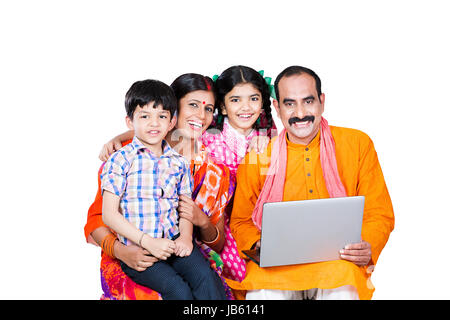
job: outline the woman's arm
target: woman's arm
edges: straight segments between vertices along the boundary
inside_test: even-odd
[[[221,252],[224,246],[225,242],[224,219],[223,214],[215,226],[208,220],[209,223],[202,228],[200,228],[200,232],[202,241],[208,245],[212,249],[217,252]]]
[[[147,268],[152,266],[156,262],[159,260],[155,257],[150,255],[148,251],[135,245],[130,245],[126,246],[116,239],[117,241],[114,242],[114,247],[113,251],[114,257],[120,260],[130,267],[138,271],[143,271]],[[100,246],[103,239],[112,233],[109,228],[101,226],[94,230],[91,235],[95,242]]]
[[[133,139],[134,135],[134,130],[129,130],[115,137],[108,142],[103,146],[101,152],[100,150],[99,159],[102,161],[107,161],[110,155],[121,148],[122,148],[122,143],[128,140],[129,140]]]
[[[219,220],[216,225],[212,224],[210,220],[206,214],[200,209],[190,197],[181,194],[180,198],[178,210],[181,218],[185,218],[200,229],[200,237],[202,241],[211,247],[214,251],[219,252],[221,251],[223,247],[225,242],[224,231],[224,220],[223,215]]]

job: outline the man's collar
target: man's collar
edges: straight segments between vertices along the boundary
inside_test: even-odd
[[[305,145],[301,144],[297,144],[293,142],[290,141],[288,136],[288,132],[286,130],[286,137],[287,145],[291,147],[299,147],[304,148],[308,147],[309,148],[313,148],[317,146],[319,146],[320,140],[320,130],[318,130],[318,132],[311,142],[309,144]]]

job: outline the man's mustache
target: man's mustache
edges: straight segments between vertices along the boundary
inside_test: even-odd
[[[314,122],[315,118],[315,116],[306,116],[301,119],[297,117],[293,117],[288,120],[289,125],[291,125],[297,122],[305,122],[309,121]]]

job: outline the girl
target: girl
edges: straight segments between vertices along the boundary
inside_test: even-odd
[[[269,86],[261,74],[253,69],[245,66],[234,66],[225,70],[215,81],[218,111],[214,126],[215,130],[209,130],[202,136],[203,142],[212,157],[219,163],[223,163],[228,166],[234,179],[238,165],[247,152],[254,148],[258,152],[262,152],[268,144],[269,138],[276,135],[276,128],[272,118]]]
[[[202,138],[209,154],[217,163],[224,163],[230,170],[232,179],[235,183],[237,167],[247,152],[254,148],[259,152],[263,152],[271,137],[276,135],[276,128],[271,113],[270,89],[262,75],[253,69],[245,66],[232,66],[224,71],[215,81],[218,110],[214,130],[209,130],[203,134]],[[221,255],[225,267],[223,275],[227,278],[241,282],[245,278],[246,263],[236,253],[237,249],[229,227],[229,220],[232,209],[232,200],[225,211],[225,230],[226,244],[223,249]]]

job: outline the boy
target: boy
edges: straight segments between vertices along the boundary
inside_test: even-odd
[[[182,194],[191,196],[192,180],[188,163],[183,157],[174,151],[164,139],[166,135],[176,124],[177,101],[171,88],[158,80],[145,80],[134,83],[126,94],[125,105],[127,114],[126,121],[128,128],[134,130],[135,136],[132,142],[112,155],[106,163],[101,176],[103,197],[103,221],[118,233],[119,238],[125,245],[134,242],[161,260],[140,273],[121,262],[121,266],[124,272],[137,283],[153,289],[160,293],[163,299],[225,299],[225,292],[220,279],[210,267],[192,240],[193,224],[177,215],[178,196]]]

